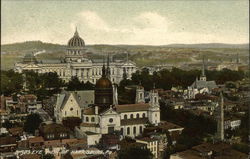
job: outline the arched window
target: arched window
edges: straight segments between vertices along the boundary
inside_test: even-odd
[[[67,113],[65,110],[65,115],[66,117]]]
[[[91,119],[91,122],[95,122],[95,118],[93,116]]]
[[[121,128],[121,135],[125,134],[123,132],[123,130],[125,129]]]
[[[146,117],[145,113],[143,113],[142,116],[144,119]]]
[[[78,109],[77,111],[77,116],[78,114]]]
[[[133,114],[132,115],[131,113],[130,118],[133,119]]]
[[[89,118],[87,116],[86,118],[86,122],[89,122]]]
[[[156,104],[157,100],[157,97],[154,97],[154,101]]]
[[[136,134],[136,127],[134,125],[133,129],[133,133]]]
[[[131,134],[130,133],[130,127],[127,127],[127,135]]]
[[[124,119],[127,119],[127,114],[125,114],[124,117]]]
[[[141,125],[139,129],[140,129],[140,134],[142,134],[142,131],[143,129]]]
[[[137,113],[136,116],[136,118],[139,118],[139,113]]]

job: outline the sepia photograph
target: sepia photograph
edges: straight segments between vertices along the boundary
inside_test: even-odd
[[[0,159],[250,159],[250,63],[249,40],[249,0],[244,0],[1,0],[1,45],[0,134]]]

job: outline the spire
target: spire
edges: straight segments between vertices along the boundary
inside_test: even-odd
[[[108,52],[107,61],[107,71],[106,69],[107,73],[106,74],[109,79],[110,79],[110,73],[109,60],[109,54]]]
[[[200,79],[200,80],[205,81],[206,81],[205,68],[205,59],[203,54],[203,60],[202,73]]]
[[[74,36],[79,36],[77,29],[77,28],[76,26]]]
[[[102,73],[102,77],[106,77],[106,72],[105,65],[105,61],[103,57],[103,62]]]
[[[202,72],[202,76],[205,76],[205,65],[204,54],[203,57],[203,63]]]

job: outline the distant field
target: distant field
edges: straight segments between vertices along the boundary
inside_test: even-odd
[[[144,66],[148,66],[160,64],[176,64],[186,62],[196,62],[201,60],[203,55],[211,61],[227,61],[236,60],[237,54],[238,54],[242,61],[246,61],[248,56],[249,50],[245,45],[235,45],[215,44],[217,45],[209,44],[204,44],[198,45],[175,45],[159,46],[125,45],[96,45],[86,46],[87,50],[90,54],[89,53],[89,58],[101,58],[108,53],[119,59],[125,59],[128,51],[129,55],[129,59],[135,62],[139,67]],[[16,61],[21,61],[23,56],[28,53],[42,51],[46,52],[41,54],[36,55],[38,60],[51,59],[59,59],[63,58],[66,49],[66,45],[51,44],[38,41],[33,41],[31,42],[27,42],[14,44],[4,45],[1,48],[1,69],[12,69]],[[222,46],[216,49],[212,46]],[[226,46],[230,48],[222,48]],[[208,46],[211,48],[206,48]],[[198,48],[191,48],[196,47]]]

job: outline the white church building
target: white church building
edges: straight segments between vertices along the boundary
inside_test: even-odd
[[[120,137],[129,136],[133,138],[139,135],[141,135],[146,125],[153,125],[157,126],[160,122],[160,112],[159,99],[158,92],[154,89],[150,91],[150,101],[146,104],[144,94],[145,94],[143,86],[137,86],[136,91],[136,98],[135,103],[131,104],[125,104],[121,105],[112,102],[107,104],[104,103],[110,99],[114,101],[114,98],[117,98],[116,93],[115,94],[116,89],[112,89],[112,85],[111,81],[107,78],[104,71],[103,77],[98,80],[94,91],[85,91],[69,92],[65,92],[57,96],[57,102],[55,108],[55,115],[57,122],[61,123],[63,119],[67,117],[79,117],[82,121],[79,127],[76,127],[75,131],[77,137],[86,137],[88,141],[88,145],[94,145],[98,143],[103,134],[111,134],[119,131]]]

